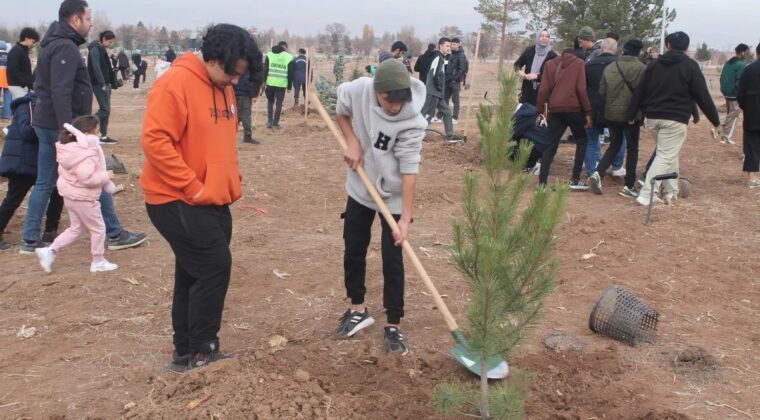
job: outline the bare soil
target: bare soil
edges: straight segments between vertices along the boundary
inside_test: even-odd
[[[433,386],[443,380],[477,381],[446,354],[453,341],[413,267],[407,267],[407,315],[402,324],[413,352],[405,358],[383,355],[380,324],[349,340],[336,341],[332,333],[346,304],[342,282],[342,224],[339,216],[345,205],[345,170],[338,144],[314,113],[306,122],[298,111],[286,111],[282,131],[265,130],[261,113],[256,118],[258,146],[239,145],[245,196],[234,205],[233,272],[221,333],[222,348],[235,357],[183,375],[171,374],[164,368],[172,352],[170,317],[173,269],[173,254],[146,217],[138,180],[142,156],[139,137],[147,90],[124,87],[114,93],[111,134],[121,142],[106,149],[125,163],[130,173],[116,178],[127,189],[115,196],[118,213],[127,229],[149,232],[150,240],[139,248],[109,253],[108,257],[121,266],[117,272],[92,276],[88,271],[88,241],[83,240],[60,255],[52,275],[44,275],[34,258],[17,254],[17,248],[0,254],[0,419],[182,418],[243,418],[400,419],[441,418],[430,405]],[[682,175],[692,180],[691,195],[672,206],[655,207],[653,225],[643,226],[645,209],[616,194],[622,181],[605,177],[605,194],[571,193],[565,217],[556,233],[560,240],[555,254],[561,263],[555,290],[546,303],[545,315],[509,362],[532,373],[535,381],[526,408],[529,419],[748,419],[760,417],[760,220],[757,216],[760,191],[745,189],[741,175],[741,132],[734,147],[713,142],[705,120],[691,129],[681,155]],[[448,261],[452,219],[461,214],[462,174],[479,167],[478,142],[473,112],[469,143],[449,146],[432,132],[425,143],[411,241],[456,318],[463,321],[469,294],[467,284]],[[661,314],[657,344],[632,348],[589,331],[587,318],[600,293],[611,284],[622,285]],[[369,310],[382,319],[382,283],[377,228],[368,256]],[[582,352],[555,352],[544,348],[543,336],[556,332],[569,333],[585,343]],[[477,103],[487,89],[496,96],[495,67],[479,67],[471,101]],[[570,174],[573,146],[562,145],[551,174],[565,180]],[[6,240],[18,242],[25,212],[22,207],[6,231]],[[640,168],[654,147],[650,133],[643,133]],[[30,339],[16,337],[22,326],[38,330]],[[275,334],[287,338],[287,344],[269,345]],[[716,74],[708,73],[713,88],[717,89]],[[598,244],[591,259],[580,258]],[[457,129],[465,126],[464,109]]]

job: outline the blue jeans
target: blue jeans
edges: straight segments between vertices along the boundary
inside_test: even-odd
[[[585,168],[589,177],[596,171],[597,162],[601,159],[601,144],[599,137],[602,133],[605,127],[595,125],[593,127],[587,130],[587,143],[584,161]]]
[[[46,210],[52,192],[56,185],[58,177],[55,143],[58,136],[58,130],[33,127],[39,141],[38,162],[38,170],[36,182],[28,201],[28,210],[24,225],[22,239],[29,241],[39,241],[42,217]],[[111,194],[103,192],[100,197],[101,209],[105,224],[107,236],[112,238],[118,236],[123,229],[116,214]]]
[[[9,89],[4,88],[2,89],[3,97],[2,118],[10,119],[12,115],[11,112],[11,108],[12,96]]]

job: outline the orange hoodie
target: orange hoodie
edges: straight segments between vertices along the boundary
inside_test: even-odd
[[[237,122],[236,101],[232,85],[222,90],[212,85],[203,61],[189,52],[174,61],[172,67],[157,81],[149,93],[142,131],[142,143],[145,159],[140,181],[147,203],[157,205],[177,200],[181,200],[191,205],[227,205],[241,198],[241,176],[239,170],[236,144]],[[192,199],[202,188],[204,192],[196,199]]]

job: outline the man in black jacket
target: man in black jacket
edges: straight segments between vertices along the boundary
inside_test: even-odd
[[[244,134],[243,143],[260,145],[260,142],[252,138],[251,113],[252,115],[252,101],[258,94],[261,87],[259,83],[252,82],[249,73],[247,73],[241,76],[234,88],[238,110],[238,117],[239,123],[243,125]]]
[[[100,122],[100,133],[101,131],[100,143],[105,145],[110,144],[116,144],[118,141],[112,138],[107,135],[111,105],[111,92],[113,80],[115,76],[108,57],[107,48],[111,47],[115,39],[115,35],[111,30],[106,30],[99,35],[99,41],[94,41],[87,46],[89,51],[88,58],[88,71],[90,79],[92,83],[92,90],[99,106],[99,109],[96,114]]]
[[[668,52],[660,56],[658,60],[649,64],[645,71],[628,108],[627,118],[632,124],[641,109],[646,120],[647,127],[654,132],[656,140],[656,156],[647,174],[646,181],[637,198],[639,204],[647,206],[653,193],[659,190],[659,184],[652,190],[651,180],[655,176],[679,171],[679,152],[687,136],[688,123],[695,102],[713,125],[717,127],[720,123],[719,115],[707,87],[705,79],[696,61],[684,54],[690,44],[688,34],[679,31],[668,35],[665,40]],[[671,205],[678,196],[678,184],[677,179],[663,181],[664,201]]]
[[[586,63],[587,92],[592,108],[592,127],[587,130],[587,147],[584,162],[587,174],[590,178],[596,170],[597,163],[601,158],[601,143],[599,138],[606,126],[606,122],[604,119],[604,102],[599,92],[599,89],[605,68],[611,63],[617,60],[617,42],[612,38],[606,38],[601,41],[600,49],[601,53]]]
[[[423,54],[419,56],[414,66],[414,72],[419,72],[419,79],[423,84],[426,83],[427,75],[431,64],[437,53],[435,44],[431,43],[427,45],[427,51]]]
[[[460,105],[460,95],[461,85],[466,82],[466,78],[469,68],[469,64],[461,45],[459,38],[452,38],[451,43],[451,52],[448,58],[449,62],[445,72],[446,78],[446,87],[444,95],[444,101],[448,104],[450,100],[453,101],[452,123],[456,124],[459,117]]]
[[[55,143],[64,123],[69,123],[79,116],[92,114],[92,90],[86,65],[79,52],[79,46],[85,43],[85,39],[92,26],[92,17],[88,3],[83,0],[64,0],[59,9],[59,20],[51,25],[42,41],[35,78],[35,91],[38,97],[32,123],[39,142],[37,173],[36,183],[28,202],[28,209],[22,235],[20,250],[21,254],[34,254],[36,248],[44,247],[40,234],[41,219],[57,181],[57,171]],[[123,228],[116,214],[111,194],[103,192],[100,197],[101,211],[106,227],[108,250],[124,249],[140,245],[148,237],[142,233],[131,233]]]
[[[744,132],[744,158],[743,171],[747,173],[747,186],[750,188],[760,188],[760,177],[757,176],[760,171],[760,58],[754,62],[745,67],[744,71],[740,80],[737,93],[737,99],[740,107],[744,113],[744,120],[743,124]],[[760,44],[757,45],[756,52],[756,57],[760,57]]]
[[[14,100],[25,95],[33,88],[34,77],[33,75],[29,51],[40,39],[39,33],[34,28],[26,27],[21,30],[17,44],[12,48],[8,54],[7,79],[8,77],[9,90]]]

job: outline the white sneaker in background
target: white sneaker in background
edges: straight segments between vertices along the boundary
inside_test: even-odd
[[[99,272],[103,272],[112,271],[118,269],[118,265],[110,262],[106,260],[101,260],[103,261],[95,262],[91,263],[90,272],[94,273]]]
[[[457,119],[452,119],[452,123],[453,125],[457,125],[458,123]]]
[[[627,173],[625,168],[621,167],[620,169],[614,170],[612,172],[612,176],[619,177],[624,177],[626,174]]]

